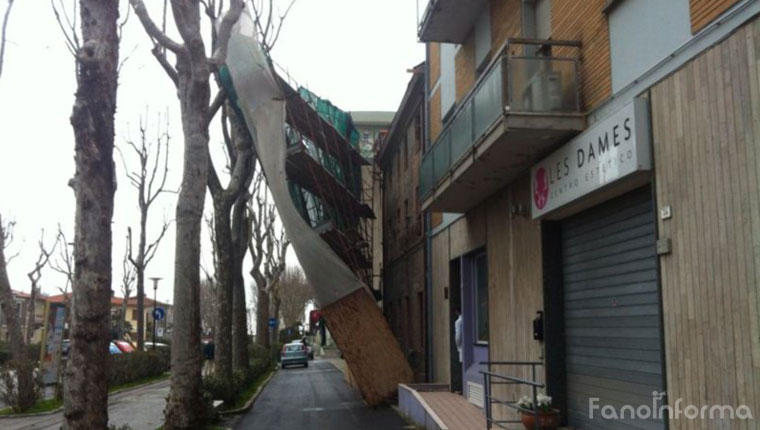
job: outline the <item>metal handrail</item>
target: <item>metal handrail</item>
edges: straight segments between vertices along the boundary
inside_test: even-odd
[[[503,405],[517,410],[521,412],[534,415],[535,419],[535,430],[540,429],[540,421],[538,418],[538,413],[535,409],[537,402],[537,389],[545,388],[545,384],[536,381],[536,366],[543,366],[543,362],[531,361],[486,361],[479,364],[488,366],[488,370],[478,372],[483,375],[484,381],[484,410],[485,408],[487,430],[491,430],[495,426],[502,429],[509,429],[503,425],[506,424],[520,423],[522,420],[494,420],[492,412],[492,404]],[[496,398],[492,394],[492,384],[509,384],[526,385],[530,387],[534,410],[530,410],[517,406],[516,401],[505,400]],[[497,373],[491,371],[492,366],[531,366],[531,380]],[[493,378],[507,382],[492,382]]]

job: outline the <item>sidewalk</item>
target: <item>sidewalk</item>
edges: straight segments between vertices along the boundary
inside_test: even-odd
[[[109,424],[118,427],[126,424],[133,430],[154,430],[163,424],[164,410],[169,389],[169,379],[120,392],[109,396]],[[58,430],[62,424],[63,416],[61,411],[53,414],[29,417],[9,418],[0,418],[0,427],[4,430]]]

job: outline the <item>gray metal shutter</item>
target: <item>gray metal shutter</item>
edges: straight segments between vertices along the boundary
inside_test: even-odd
[[[598,408],[592,420],[589,415],[590,398],[599,398],[598,406],[612,405],[619,414],[624,405],[653,407],[653,392],[663,392],[661,307],[657,275],[655,221],[649,187],[645,187],[583,212],[562,223],[562,241],[568,416],[569,424],[582,430],[604,429],[665,429],[662,419],[632,420],[630,410],[625,410],[625,420],[605,420]]]

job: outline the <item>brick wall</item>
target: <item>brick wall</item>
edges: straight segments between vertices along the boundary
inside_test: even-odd
[[[440,53],[440,43],[432,42],[428,44],[428,51],[429,77],[428,85],[431,90],[434,87],[440,77],[441,66]]]
[[[690,11],[692,32],[695,33],[703,28],[728,9],[729,7],[738,2],[738,0],[690,0]]]
[[[521,36],[521,20],[520,11],[521,5],[520,0],[491,0],[490,4],[491,14],[492,53],[494,53],[505,43],[508,38]]]
[[[430,136],[430,142],[434,143],[438,137],[442,129],[441,108],[441,92],[439,86],[431,96],[430,101],[430,110],[429,114],[430,120],[429,128]]]
[[[608,24],[606,15],[602,11],[607,0],[553,0],[551,15],[552,39],[578,40],[582,43],[581,58],[581,70],[580,77],[582,106],[585,111],[591,111],[602,102],[611,96],[611,71]]]
[[[455,57],[455,76],[456,102],[459,103],[468,93],[472,88],[475,81],[475,42],[474,31],[470,35],[467,39],[461,46]]]

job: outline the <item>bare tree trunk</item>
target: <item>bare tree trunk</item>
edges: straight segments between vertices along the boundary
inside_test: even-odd
[[[117,1],[80,0],[80,13],[82,46],[77,52],[77,91],[71,119],[75,137],[75,153],[76,173],[72,182],[76,197],[75,236],[75,275],[72,291],[71,344],[64,386],[64,429],[105,429],[108,423],[107,400],[107,366],[110,323],[112,220],[114,195],[116,183],[113,159],[114,133],[119,54],[118,23],[119,12]]]
[[[17,363],[21,363],[25,360],[24,353],[24,342],[21,327],[11,289],[6,266],[6,259],[4,250],[6,245],[7,232],[0,216],[0,310],[5,319],[7,330],[10,340],[11,351],[13,360]],[[34,390],[33,371],[32,366],[18,366],[17,371],[18,408],[23,411],[33,406],[36,400]]]
[[[224,381],[232,382],[232,368],[233,364],[232,349],[232,321],[233,299],[233,254],[229,207],[223,197],[216,197],[214,201],[214,216],[215,242],[217,258],[216,277],[218,311],[215,326],[214,361],[214,373]]]
[[[139,352],[144,350],[145,327],[144,304],[145,297],[144,286],[144,268],[139,264],[136,268],[136,307],[137,317],[136,338],[137,350]]]
[[[232,230],[233,234],[233,289],[233,324],[232,328],[233,342],[233,370],[247,370],[249,366],[247,312],[245,290],[245,284],[243,272],[243,263],[247,250],[247,240],[250,235],[248,231],[249,223],[245,215],[247,195],[241,195],[233,208]]]
[[[256,334],[256,342],[257,344],[268,348],[270,346],[269,329],[268,323],[270,302],[269,298],[269,294],[265,287],[261,287],[257,281],[257,292],[256,315],[256,323],[257,327]],[[266,281],[262,283],[266,286]]]
[[[178,86],[183,128],[185,138],[183,174],[176,212],[176,229],[174,291],[175,320],[172,345],[172,366],[171,389],[166,410],[165,430],[202,428],[204,418],[201,394],[200,297],[200,234],[208,171],[208,142],[209,138],[207,122],[210,88],[209,84],[210,70],[205,58],[205,49],[200,38],[200,11],[198,5],[191,5],[179,0],[172,0],[172,6],[175,17],[182,16],[186,21],[184,26],[180,26],[180,31],[187,44],[195,44],[187,50],[196,50],[194,54],[182,52],[177,58]],[[193,55],[204,59],[192,60]]]
[[[38,288],[35,286],[33,286],[30,293],[30,297],[29,302],[27,306],[27,321],[24,339],[24,343],[27,345],[31,345],[31,340],[33,336],[35,321],[35,315],[36,309],[35,303],[37,298],[38,292]]]

